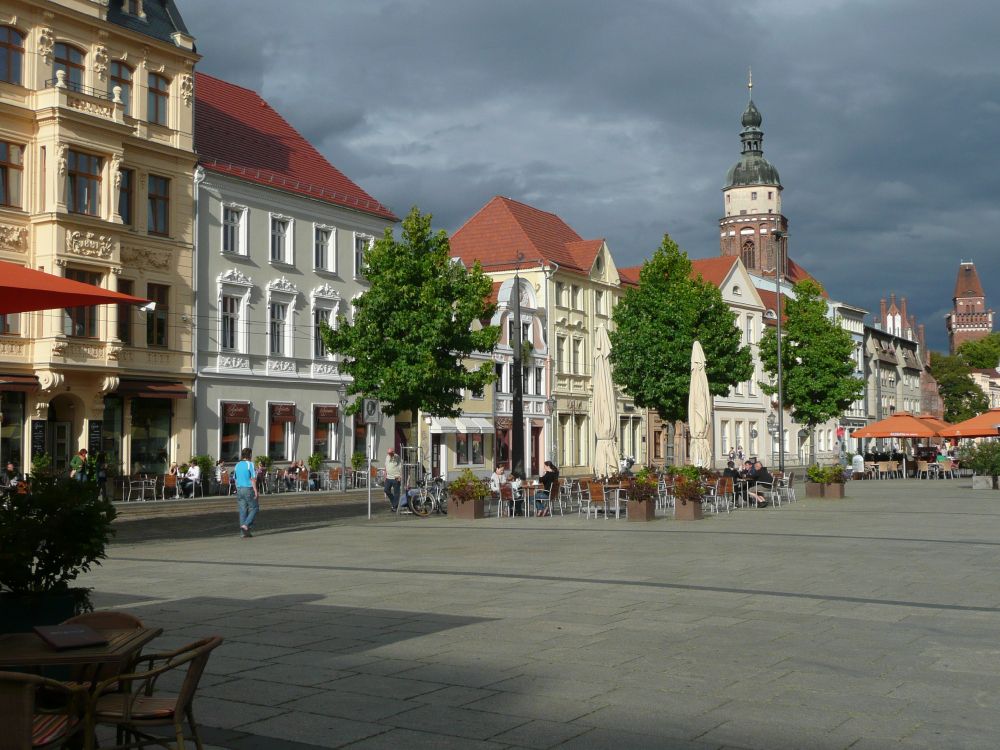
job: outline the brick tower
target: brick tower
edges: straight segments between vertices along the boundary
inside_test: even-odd
[[[953,310],[946,318],[946,326],[948,331],[950,351],[953,355],[960,345],[967,341],[982,339],[993,331],[993,310],[986,307],[985,295],[973,261],[961,261],[956,282],[953,300],[954,306]]]
[[[751,97],[741,119],[742,129],[740,135],[742,146],[740,158],[728,171],[723,191],[724,199],[724,215],[720,220],[720,255],[740,257],[749,272],[763,275],[776,267],[776,257],[780,259],[782,274],[786,276],[788,271],[786,246],[775,234],[776,230],[787,235],[788,222],[781,212],[781,197],[782,187],[777,169],[763,157],[762,143],[764,134],[761,128],[762,117]],[[747,85],[752,94],[752,77]]]

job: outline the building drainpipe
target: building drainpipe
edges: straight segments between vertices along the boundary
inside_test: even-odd
[[[197,412],[198,396],[197,392],[198,372],[198,340],[199,330],[198,326],[199,314],[198,282],[199,276],[199,254],[200,244],[199,240],[200,186],[205,178],[204,169],[200,166],[195,167],[193,183],[193,217],[192,304],[191,329],[192,342],[191,363],[192,372],[194,377],[191,407],[192,411],[191,438],[192,442],[191,447],[193,456],[209,452],[200,450],[203,446],[198,445],[197,439]]]

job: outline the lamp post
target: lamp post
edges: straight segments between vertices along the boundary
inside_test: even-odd
[[[558,464],[557,459],[557,422],[555,410],[558,401],[551,394],[546,400],[550,424],[550,460]]]
[[[346,408],[348,404],[346,389],[342,393],[339,401],[340,407],[340,418],[341,424],[338,430],[338,459],[340,463],[341,473],[341,490],[346,493],[347,486],[346,483],[346,467],[344,459],[344,446],[345,438],[343,434],[347,419],[346,412]]]
[[[516,472],[523,480],[525,476],[524,457],[524,437],[522,349],[519,267],[524,255],[519,251],[511,293],[513,297],[513,336],[509,343],[512,348],[512,398],[511,471]]]
[[[787,238],[786,234],[778,228],[772,231],[777,251],[775,255],[776,309],[776,324],[777,378],[778,384],[777,391],[778,405],[777,418],[779,471],[784,472],[784,440],[783,417],[783,375],[782,352],[782,313],[781,286],[784,261],[782,250],[782,239]]]

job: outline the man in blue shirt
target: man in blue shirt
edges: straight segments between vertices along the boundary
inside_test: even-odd
[[[252,537],[251,529],[259,509],[258,494],[256,483],[256,471],[252,461],[252,452],[250,448],[244,448],[241,454],[241,460],[234,469],[234,474],[239,511],[239,521],[242,539]]]

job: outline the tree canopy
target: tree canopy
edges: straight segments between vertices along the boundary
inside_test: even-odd
[[[782,352],[783,405],[791,409],[791,415],[795,420],[812,428],[816,425],[838,416],[863,394],[864,382],[855,376],[855,345],[849,333],[828,316],[826,302],[822,296],[822,288],[814,281],[807,279],[793,286],[795,298],[784,298]],[[776,375],[778,358],[776,328],[765,332],[760,345],[761,361],[766,372]],[[761,383],[762,389],[769,394],[777,393],[776,383]]]
[[[449,257],[449,240],[445,231],[432,232],[430,214],[422,214],[415,206],[402,223],[401,238],[397,241],[389,227],[364,255],[364,274],[370,286],[354,303],[353,320],[340,316],[335,329],[323,326],[322,337],[329,350],[343,355],[342,369],[353,378],[347,392],[381,400],[384,413],[395,415],[408,410],[415,415],[418,410],[441,416],[457,416],[464,389],[480,392],[495,376],[492,362],[485,362],[475,370],[466,368],[465,359],[474,352],[491,352],[499,337],[499,327],[479,324],[491,316],[495,307],[489,300],[492,283],[477,264],[469,270]]]
[[[656,410],[662,419],[670,421],[686,419],[690,381],[690,364],[693,342],[699,339],[705,352],[709,388],[713,395],[724,395],[736,384],[750,379],[754,373],[750,349],[741,346],[741,334],[735,323],[736,317],[724,301],[718,288],[700,277],[693,279],[691,261],[666,234],[661,245],[643,266],[638,287],[627,290],[613,313],[614,329],[610,332],[613,379],[639,406]]]
[[[994,332],[982,339],[971,341],[967,341],[960,345],[956,353],[972,368],[997,368],[1000,363],[1000,332]]]
[[[937,382],[939,394],[944,405],[944,419],[951,423],[957,423],[973,417],[989,408],[989,401],[987,396],[971,377],[969,364],[963,356],[934,353],[931,358],[931,374]]]

